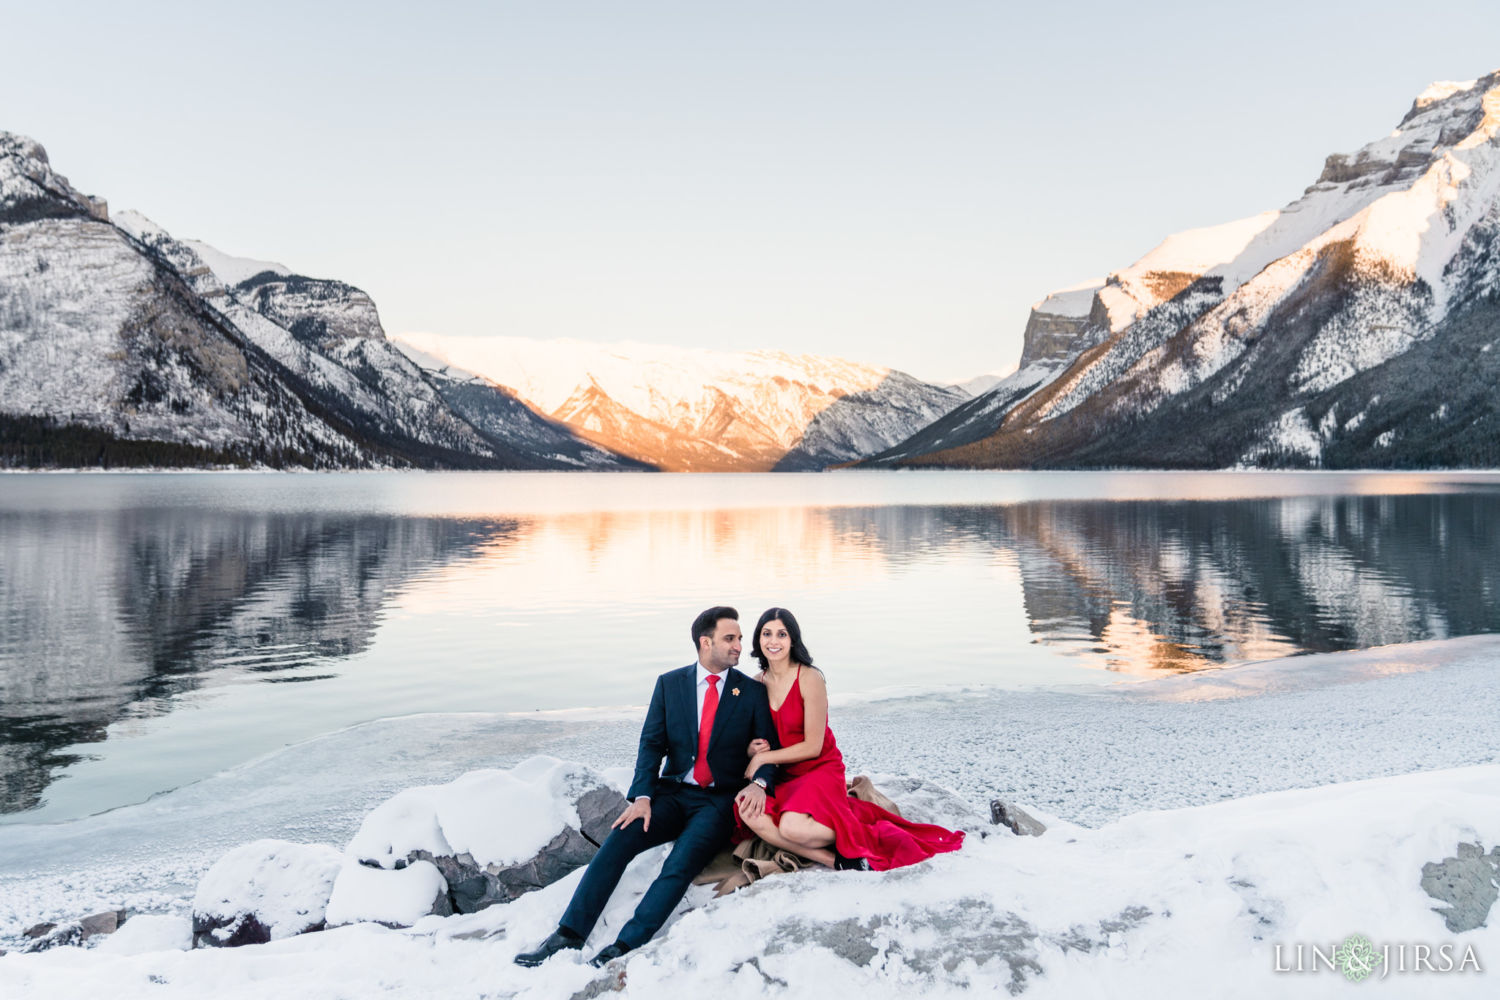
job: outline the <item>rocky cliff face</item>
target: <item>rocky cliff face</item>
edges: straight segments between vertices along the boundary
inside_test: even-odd
[[[553,458],[570,449],[604,467],[629,464],[555,428],[544,452],[527,451],[526,432],[506,434],[500,414],[509,412],[521,426],[539,422],[507,398],[486,406],[485,391],[503,396],[495,387],[472,387],[465,398],[470,410],[487,412],[484,430],[454,409],[436,383],[386,340],[370,296],[348,284],[296,275],[274,265],[249,267],[204,245],[179,241],[137,212],[125,212],[111,222],[103,201],[82,195],[52,169],[44,150],[32,140],[0,132],[0,463],[25,465],[248,464],[319,467],[576,468],[578,457]]]
[[[1283,210],[1171,237],[1136,264],[1106,277],[1070,345],[1060,324],[1039,321],[1032,344],[1054,367],[1029,366],[965,409],[965,420],[925,432],[880,456],[878,462],[1000,467],[1061,466],[1220,467],[1242,465],[1355,467],[1495,465],[1500,459],[1500,419],[1493,415],[1500,361],[1491,349],[1500,317],[1500,80],[1499,73],[1464,83],[1436,84],[1419,96],[1393,133],[1350,154],[1331,156],[1318,180]]]
[[[1104,286],[1104,281],[1094,280],[1053,293],[1032,307],[1023,336],[1023,349],[1018,368],[1065,365],[1072,362],[1083,350],[1097,342],[1102,325],[1092,314],[1098,294]]]
[[[54,173],[40,145],[20,137],[0,133],[0,410],[9,431],[25,418],[92,430],[107,440],[129,439],[156,442],[161,461],[243,458],[275,464],[368,465],[373,457],[314,413],[280,378],[277,366],[199,296],[183,273],[137,244],[126,231],[101,218],[97,206]]]

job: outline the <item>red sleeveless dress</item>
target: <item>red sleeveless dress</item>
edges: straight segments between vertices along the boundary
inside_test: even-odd
[[[774,794],[767,797],[766,812],[776,822],[786,812],[803,813],[834,830],[836,850],[845,857],[867,857],[873,870],[887,870],[920,862],[936,854],[957,850],[962,844],[965,834],[935,825],[911,822],[874,804],[848,795],[844,763],[830,727],[825,729],[823,745],[818,757],[783,766]],[[771,710],[782,747],[799,744],[805,737],[805,707],[800,686],[800,670],[780,709]],[[739,828],[738,841],[752,836],[735,815]]]

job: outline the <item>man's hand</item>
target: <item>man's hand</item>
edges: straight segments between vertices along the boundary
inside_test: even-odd
[[[736,795],[735,801],[742,819],[748,822],[757,819],[764,813],[766,796],[765,790],[761,788],[759,784],[751,782]]]
[[[747,753],[748,756],[753,756],[759,753],[770,751],[770,745],[768,741],[764,739],[753,739],[748,746]]]
[[[650,798],[646,796],[639,796],[632,802],[628,806],[611,825],[612,829],[618,828],[622,829],[626,827],[637,819],[643,819],[643,832],[648,832],[651,818]]]

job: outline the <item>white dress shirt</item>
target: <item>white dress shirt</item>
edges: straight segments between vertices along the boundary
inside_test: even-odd
[[[707,678],[713,674],[700,662],[697,667],[695,729],[696,735],[701,724],[704,703],[709,686]],[[727,669],[717,674],[720,704],[727,693],[723,689],[728,673]],[[683,779],[683,783],[698,785],[691,766]],[[697,759],[695,754],[694,765]]]

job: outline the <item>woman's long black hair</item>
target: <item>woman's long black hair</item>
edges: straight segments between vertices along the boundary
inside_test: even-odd
[[[762,670],[768,670],[768,662],[761,646],[761,632],[767,623],[774,620],[780,620],[785,626],[791,641],[790,658],[792,662],[810,667],[814,666],[813,659],[803,642],[800,627],[794,615],[785,608],[771,607],[760,616],[753,634],[752,655],[760,664]]]

